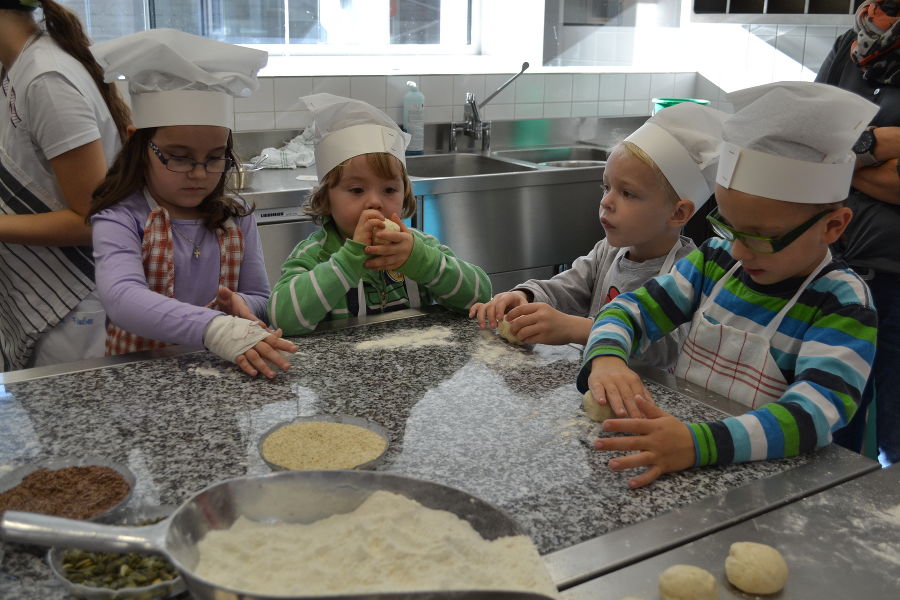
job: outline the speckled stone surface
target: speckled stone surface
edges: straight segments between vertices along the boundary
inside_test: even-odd
[[[179,504],[196,491],[221,479],[270,472],[257,452],[258,437],[276,423],[298,416],[344,413],[371,419],[387,428],[392,443],[380,470],[432,480],[470,492],[506,510],[535,541],[542,553],[558,550],[804,463],[807,457],[688,471],[665,476],[649,487],[630,491],[625,484],[630,475],[611,472],[605,465],[613,454],[591,450],[590,442],[602,433],[585,415],[574,383],[581,355],[573,346],[514,347],[462,317],[438,310],[424,316],[326,332],[296,339],[300,349],[292,359],[292,370],[271,381],[251,378],[210,354],[203,352],[0,386],[0,468],[11,468],[37,459],[87,454],[104,456],[128,465],[138,479],[131,503]],[[18,547],[7,547],[0,576],[0,598],[66,598],[41,559]],[[649,386],[659,406],[686,421],[714,420],[723,416],[719,411],[652,382]]]

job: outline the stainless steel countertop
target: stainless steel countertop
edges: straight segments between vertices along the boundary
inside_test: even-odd
[[[827,490],[729,527],[698,540],[571,588],[563,594],[564,600],[617,600],[625,596],[657,598],[658,576],[668,567],[677,564],[689,564],[707,569],[716,577],[722,589],[722,598],[741,599],[752,597],[739,591],[727,582],[723,562],[733,542],[750,541],[772,545],[782,553],[789,567],[788,583],[781,592],[765,598],[840,600],[855,598],[880,599],[896,598],[900,592],[900,465],[887,469],[880,469]]]

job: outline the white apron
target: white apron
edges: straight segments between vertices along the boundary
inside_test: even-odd
[[[675,367],[675,375],[751,408],[780,399],[788,385],[770,352],[771,340],[785,316],[808,285],[833,258],[828,250],[824,259],[807,277],[794,295],[760,333],[750,332],[727,325],[712,323],[705,315],[705,310],[711,305],[725,283],[741,264],[737,262],[716,284],[707,298],[693,316],[689,334]]]

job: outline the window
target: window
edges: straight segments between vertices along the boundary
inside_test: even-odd
[[[478,50],[472,43],[473,3],[480,0],[59,0],[63,5],[79,15],[93,41],[100,42],[150,28],[172,28],[230,43],[252,45],[276,54],[472,54]]]

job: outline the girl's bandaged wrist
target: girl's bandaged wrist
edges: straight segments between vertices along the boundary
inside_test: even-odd
[[[264,329],[256,322],[233,316],[221,315],[214,318],[208,325],[204,334],[204,344],[207,349],[217,355],[231,362],[235,362],[236,358],[272,334]]]

